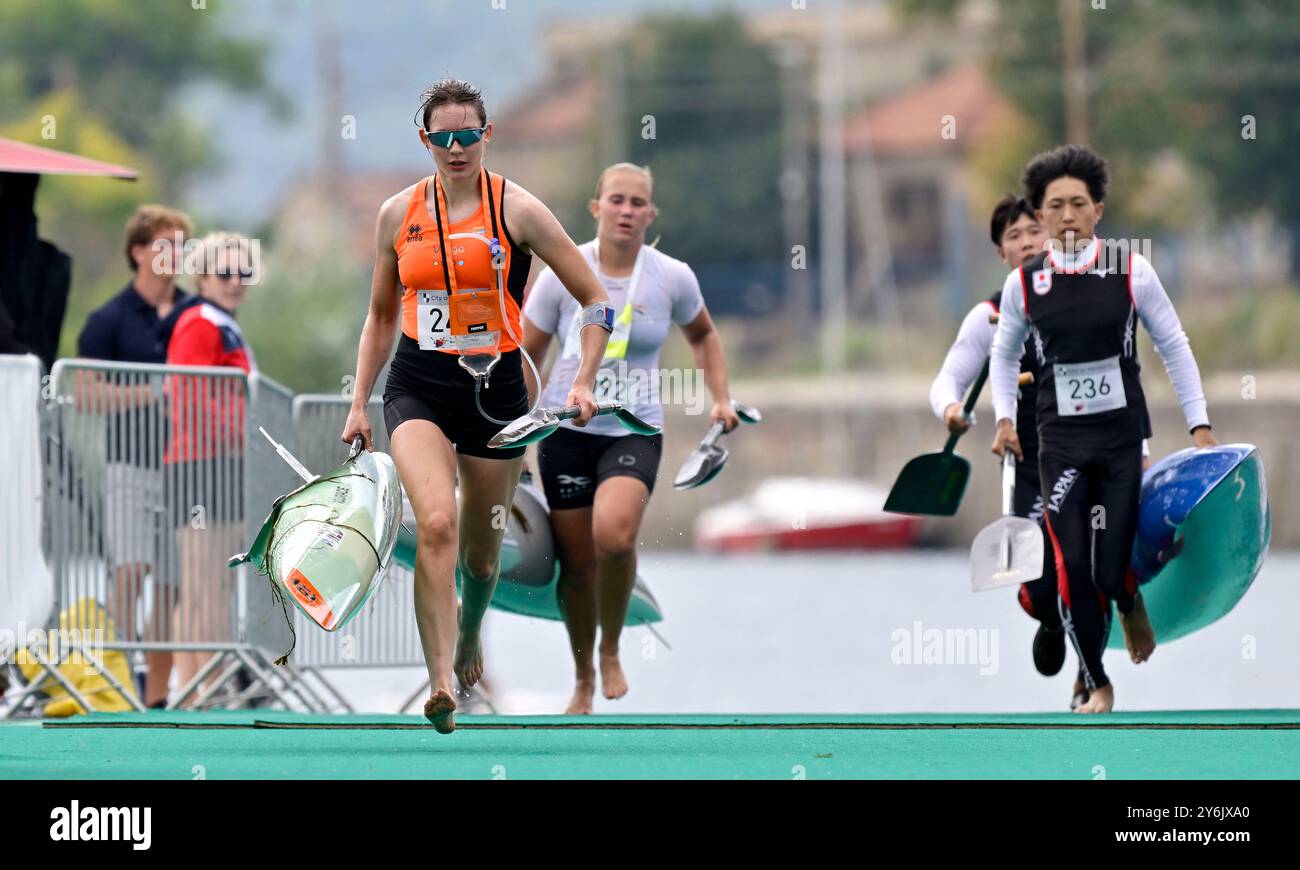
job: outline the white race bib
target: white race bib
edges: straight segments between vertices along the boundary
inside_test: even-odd
[[[417,290],[417,325],[420,350],[450,349],[451,345],[449,295],[446,290]]]
[[[606,361],[598,371],[593,390],[597,402],[617,402],[631,409],[643,406],[660,404],[662,384],[658,377],[663,373],[656,369],[630,368],[624,360]]]
[[[479,350],[495,346],[499,341],[499,331],[491,330],[459,336],[452,335],[450,324],[450,310],[449,293],[445,290],[417,290],[417,327],[419,338],[419,349],[424,350],[442,350],[453,349],[461,351]]]
[[[619,377],[619,369],[614,366],[605,365],[598,369],[593,390],[594,399],[599,403],[608,402],[620,402],[626,404],[628,400],[626,393],[626,382]]]
[[[1120,367],[1119,355],[1103,360],[1082,363],[1056,364],[1053,368],[1056,389],[1057,411],[1060,416],[1075,416],[1095,414],[1125,408],[1127,403]]]

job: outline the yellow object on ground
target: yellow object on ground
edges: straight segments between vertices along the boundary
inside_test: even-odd
[[[104,649],[104,643],[114,640],[114,625],[103,607],[94,598],[83,598],[60,614],[60,637],[52,632],[41,652],[48,662],[60,658],[60,647],[73,646],[57,669],[98,712],[128,712],[134,709],[129,701],[118,692],[91,661],[79,651],[84,646],[129,693],[134,687],[129,663],[123,651]],[[15,655],[16,663],[27,682],[45,678],[44,692],[50,697],[44,708],[45,717],[62,718],[87,712],[60,684],[47,674],[44,668],[28,648],[20,648]]]

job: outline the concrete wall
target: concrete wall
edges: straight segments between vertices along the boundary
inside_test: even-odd
[[[887,489],[908,458],[942,448],[946,434],[925,403],[929,382],[919,378],[851,376],[832,383],[821,379],[735,385],[734,396],[763,410],[764,422],[723,439],[733,454],[724,473],[704,488],[684,493],[673,492],[670,480],[708,427],[705,416],[689,416],[679,407],[667,407],[664,457],[657,488],[647,511],[641,539],[648,549],[687,549],[693,546],[692,523],[701,509],[749,493],[764,477],[798,475],[838,477],[873,481]],[[1257,375],[1254,399],[1243,399],[1240,381],[1228,376],[1206,382],[1215,432],[1221,443],[1250,442],[1260,447],[1266,469],[1273,520],[1273,548],[1300,549],[1300,374]],[[958,451],[972,461],[971,480],[960,511],[954,518],[925,520],[922,541],[935,546],[963,547],[999,512],[998,461],[988,450],[992,439],[992,411],[987,389],[977,409],[977,427],[960,441]],[[1190,444],[1182,414],[1158,366],[1146,378],[1154,428],[1153,457],[1158,458]]]

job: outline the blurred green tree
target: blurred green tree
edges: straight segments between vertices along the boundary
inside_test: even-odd
[[[299,258],[289,261],[273,254],[266,254],[263,281],[250,288],[239,314],[240,324],[255,353],[259,370],[296,391],[343,395],[355,370],[357,345],[369,303],[369,270],[341,255],[312,258]],[[384,380],[378,380],[372,396],[382,396]]]
[[[1300,136],[1300,70],[1300,23],[1293,4],[1248,0],[1226,4],[1212,0],[1151,0],[1131,2],[1077,0],[1084,9],[1087,109],[1091,144],[1112,161],[1117,174],[1143,180],[1161,151],[1173,148],[1204,176],[1217,214],[1240,217],[1266,208],[1292,233],[1292,273],[1300,277],[1300,151],[1294,144]],[[1013,100],[1056,141],[1066,140],[1064,40],[1058,4],[1034,0],[999,0],[995,27],[998,37],[992,61],[997,80]],[[1115,208],[1134,225],[1149,230],[1176,225],[1190,217],[1186,209],[1157,215],[1134,200],[1144,195],[1144,184],[1131,184],[1116,193]],[[892,0],[897,11],[907,19],[954,15],[963,0]]]
[[[264,46],[256,41],[221,31],[220,1],[210,0],[197,10],[192,3],[163,0],[5,0],[0,13],[0,124],[20,118],[30,103],[54,92],[75,90],[80,110],[100,120],[132,148],[152,156],[160,194],[173,198],[187,174],[203,167],[209,156],[202,137],[175,98],[183,85],[200,80],[212,81],[249,92],[267,94],[262,61]],[[33,142],[42,133],[38,127],[27,138]],[[74,118],[57,118],[62,125],[76,123]]]
[[[755,42],[735,12],[709,17],[652,17],[639,23],[624,56],[626,159],[657,170],[655,200],[663,211],[651,229],[651,236],[661,235],[666,252],[699,268],[720,265],[750,269],[767,265],[779,269],[784,260],[780,215],[781,131],[780,73],[772,48]]]
[[[75,353],[75,340],[88,312],[121,287],[127,274],[121,248],[123,225],[138,203],[156,201],[177,204],[185,180],[212,164],[206,119],[198,119],[182,104],[183,86],[201,81],[225,85],[269,101],[283,111],[282,99],[265,84],[263,61],[265,47],[257,41],[227,33],[221,23],[223,2],[210,0],[197,10],[192,3],[163,0],[6,0],[0,7],[0,136],[136,167],[142,173],[138,182],[53,176],[42,180],[37,201],[41,232],[74,256],[73,284],[60,347],[61,355]]]

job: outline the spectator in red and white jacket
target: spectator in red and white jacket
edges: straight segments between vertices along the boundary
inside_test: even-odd
[[[228,641],[234,586],[225,560],[243,544],[244,520],[243,452],[246,385],[241,377],[171,375],[169,386],[172,412],[171,435],[164,459],[174,511],[173,519],[181,562],[181,592],[176,615],[177,641],[194,643]],[[213,233],[204,238],[202,273],[196,280],[198,295],[186,301],[164,327],[168,365],[236,368],[249,375],[257,366],[235,316],[257,274],[249,240],[231,233]],[[197,674],[212,653],[181,652],[176,655],[176,668],[183,687]]]

